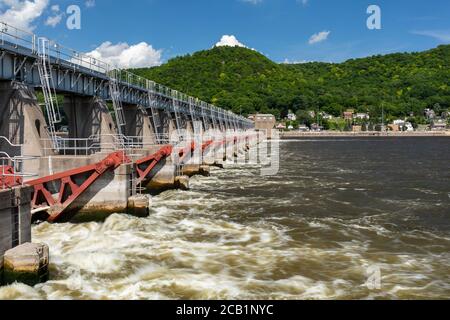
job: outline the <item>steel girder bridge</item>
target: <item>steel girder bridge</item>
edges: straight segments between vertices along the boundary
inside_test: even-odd
[[[161,124],[159,118],[159,112],[172,114],[177,126],[177,130],[181,128],[180,121],[185,120],[202,122],[204,130],[213,129],[223,131],[228,130],[243,131],[253,128],[254,123],[245,118],[147,79],[143,78],[125,70],[118,69],[91,56],[65,47],[55,42],[16,28],[4,22],[0,22],[0,80],[8,80],[20,82],[35,87],[40,87],[43,91],[46,105],[50,131],[55,130],[55,123],[60,122],[60,117],[56,94],[62,94],[98,97],[113,104],[118,129],[125,125],[125,119],[123,106],[130,105],[138,105],[146,108],[156,130]]]

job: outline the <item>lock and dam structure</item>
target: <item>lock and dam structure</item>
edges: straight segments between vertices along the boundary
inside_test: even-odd
[[[126,213],[142,216],[148,215],[149,199],[145,194],[155,193],[172,188],[188,188],[189,176],[209,173],[209,166],[221,166],[229,160],[246,156],[247,151],[258,144],[262,137],[256,132],[252,121],[124,70],[118,69],[88,55],[67,48],[47,39],[18,29],[0,21],[0,264],[0,270],[3,263],[3,255],[8,250],[31,241],[31,221],[65,222],[77,218],[97,219],[115,213]]]

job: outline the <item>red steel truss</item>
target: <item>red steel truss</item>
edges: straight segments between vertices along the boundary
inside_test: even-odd
[[[35,212],[41,209],[49,214],[48,221],[55,222],[61,219],[64,214],[74,202],[78,198],[100,177],[108,171],[117,169],[120,165],[132,162],[123,152],[116,152],[111,154],[99,163],[71,170],[28,182],[25,184],[34,187],[32,202],[32,207]],[[53,196],[49,188],[50,184],[55,184],[59,185],[59,192],[56,200]],[[83,182],[76,184],[75,178]]]
[[[185,162],[187,158],[191,157],[196,147],[195,142],[190,142],[186,147],[182,148],[178,151],[178,162],[181,164]]]
[[[214,141],[212,140],[210,140],[208,141],[204,143],[203,143],[202,147],[202,151],[203,153],[212,145]]]
[[[137,175],[137,183],[139,184],[143,182],[144,180],[148,179],[151,172],[155,167],[161,160],[166,158],[172,154],[173,148],[172,146],[166,146],[161,148],[158,152],[135,162],[135,166]]]
[[[46,212],[49,216],[47,220],[50,222],[55,222],[62,219],[64,215],[68,212],[71,205],[91,186],[104,174],[109,171],[113,171],[123,164],[133,162],[126,156],[125,152],[116,152],[109,155],[99,163],[82,167],[24,183],[26,185],[34,188],[32,200],[32,208],[34,212]],[[164,159],[173,154],[173,146],[168,145],[161,148],[156,153],[136,161],[134,165],[137,175],[137,184],[141,183],[150,177],[152,170]],[[201,146],[202,155],[211,148],[217,148],[218,146],[227,145],[231,142],[236,143],[242,139],[235,137],[218,141],[210,140],[198,145],[194,142],[188,143],[185,147],[178,150],[178,155],[180,163],[184,161],[194,153],[196,149]],[[12,188],[23,184],[23,178],[17,175],[13,167],[9,166],[0,166],[0,189],[8,188]]]
[[[178,154],[179,159],[179,163],[181,163],[185,162],[188,158],[192,156],[192,155],[198,147],[196,143],[194,142],[189,143],[186,147],[179,149]],[[214,142],[212,139],[201,144],[201,148],[202,156],[207,150]]]

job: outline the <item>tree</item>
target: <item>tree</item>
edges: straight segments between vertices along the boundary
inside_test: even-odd
[[[307,111],[303,110],[299,110],[296,114],[298,123],[301,124],[305,125],[309,127],[311,126],[314,121],[313,119]]]
[[[381,121],[381,106],[385,105],[385,114],[387,118],[407,117],[412,113],[419,115],[423,114],[423,110],[438,104],[441,111],[450,108],[450,45],[445,45],[428,51],[416,53],[402,53],[356,59],[337,64],[316,62],[301,64],[277,64],[256,51],[238,47],[219,47],[172,59],[159,67],[134,69],[134,73],[237,113],[241,110],[244,116],[256,112],[272,113],[279,117],[285,117],[290,109],[296,112],[319,109],[334,116],[341,116],[343,111],[348,108],[355,109],[359,112],[368,112],[374,120]],[[301,123],[309,123],[317,121],[303,117]]]
[[[334,118],[332,119],[327,121],[326,123],[326,127],[328,127],[328,130],[337,131],[344,131],[346,127],[347,122],[344,119],[340,118]]]

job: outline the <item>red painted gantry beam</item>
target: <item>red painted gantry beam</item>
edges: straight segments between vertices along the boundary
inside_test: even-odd
[[[179,163],[183,163],[187,157],[188,157],[192,156],[193,152],[194,152],[196,147],[195,142],[191,142],[191,143],[186,146],[186,147],[179,149],[178,154],[179,159]]]
[[[11,166],[0,166],[0,189],[11,188],[22,184],[22,180],[24,180],[19,176],[17,176],[13,167]]]
[[[202,146],[202,152],[205,153],[205,152],[208,148],[212,146],[214,141],[212,140],[208,140],[210,141],[206,141]]]
[[[48,221],[55,222],[61,219],[63,215],[69,207],[84,192],[100,177],[108,171],[117,169],[121,165],[132,161],[122,152],[116,152],[111,154],[99,163],[82,167],[53,175],[28,182],[25,184],[35,188],[34,189],[32,200],[32,206],[33,210],[43,208],[49,214]],[[48,188],[49,183],[59,183],[60,188],[58,198],[54,198],[51,192]],[[84,180],[81,184],[77,184],[74,179],[77,177]]]
[[[137,184],[141,183],[146,180],[151,172],[160,161],[165,158],[171,155],[173,150],[173,146],[166,146],[161,148],[158,152],[135,162],[135,166],[137,174]]]
[[[25,184],[34,188],[32,200],[32,206],[33,210],[39,209],[48,210],[49,217],[47,221],[52,222],[58,221],[70,206],[84,192],[100,177],[109,170],[114,170],[124,163],[129,163],[132,161],[122,152],[116,152],[111,154],[99,163],[67,171],[46,177],[27,182]],[[161,160],[171,155],[173,151],[173,146],[165,146],[156,153],[135,162],[135,166],[138,176],[139,183],[147,179],[150,173]],[[0,166],[0,188],[10,188],[22,184],[22,178],[14,176],[14,168],[7,166]],[[194,141],[187,146],[179,150],[178,155],[182,161],[193,153],[197,147]],[[210,140],[201,145],[203,154],[207,149],[215,144],[220,145],[227,144],[232,141],[237,142],[237,136],[232,139],[227,139],[217,142]],[[58,198],[54,198],[47,185],[51,183],[59,183],[60,188]],[[84,181],[80,184],[75,183],[75,176]]]
[[[180,163],[184,163],[183,162],[187,157],[192,156],[192,155],[198,147],[195,142],[191,142],[191,143],[186,146],[186,147],[179,149],[178,154]],[[207,141],[201,145],[202,154],[204,154],[207,149],[213,144],[213,140],[208,140],[210,141]]]

